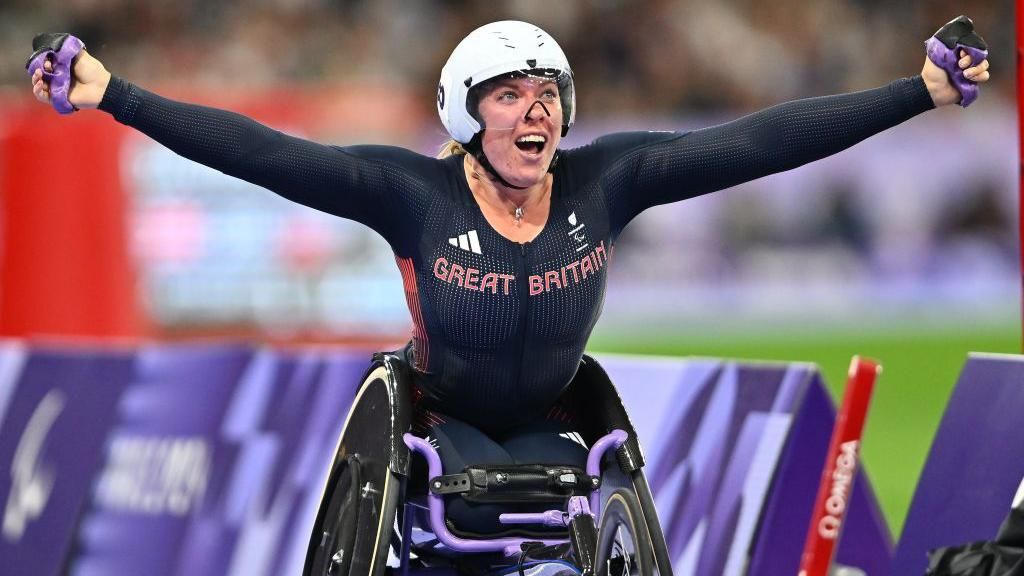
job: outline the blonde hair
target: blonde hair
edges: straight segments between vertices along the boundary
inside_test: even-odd
[[[465,155],[468,153],[461,143],[453,139],[450,139],[442,145],[437,155],[438,160],[455,155]]]

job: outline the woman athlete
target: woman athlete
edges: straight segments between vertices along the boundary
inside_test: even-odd
[[[419,391],[419,431],[439,447],[446,471],[458,471],[465,465],[528,462],[584,463],[586,451],[571,440],[572,420],[556,401],[575,374],[603,301],[608,266],[617,237],[633,218],[647,208],[708,193],[829,156],[930,109],[960,102],[961,95],[945,71],[926,58],[921,74],[873,90],[788,102],[725,124],[691,132],[641,132],[613,134],[576,149],[559,150],[560,139],[572,128],[575,112],[572,71],[556,41],[534,25],[506,20],[473,30],[455,49],[443,69],[437,95],[438,114],[452,138],[439,159],[388,146],[335,147],[295,138],[230,112],[168,100],[117,77],[85,51],[75,62],[69,100],[76,109],[99,108],[185,157],[266,188],[296,202],[368,225],[390,243],[402,274],[414,328],[409,355]],[[988,82],[988,64],[959,51],[959,67],[968,82]],[[32,75],[35,98],[49,103],[50,90],[41,70]],[[451,516],[463,516],[461,498],[448,509]]]

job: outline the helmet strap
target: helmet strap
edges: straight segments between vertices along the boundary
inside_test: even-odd
[[[502,185],[505,187],[517,190],[524,190],[528,188],[514,185],[506,181],[493,167],[482,148],[482,138],[483,130],[474,135],[470,142],[464,145],[465,150],[474,156],[484,169]]]
[[[528,188],[514,185],[506,181],[493,167],[483,150],[482,145],[482,137],[484,130],[481,130],[474,135],[470,142],[463,144],[463,148],[477,160],[488,174],[505,187],[517,190],[524,190]],[[560,153],[556,150],[548,169],[549,173],[553,172],[555,167],[558,162]]]

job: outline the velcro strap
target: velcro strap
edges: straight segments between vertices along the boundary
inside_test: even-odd
[[[534,502],[561,501],[571,496],[588,495],[600,485],[600,479],[586,474],[582,469],[570,466],[514,465],[510,466],[469,466],[460,474],[443,475],[430,479],[430,492],[441,495],[460,494],[468,501],[479,502]]]

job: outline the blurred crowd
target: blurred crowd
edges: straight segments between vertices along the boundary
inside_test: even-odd
[[[23,84],[23,64],[31,37],[40,31],[71,30],[116,73],[144,85],[266,86],[287,83],[381,83],[423,93],[424,106],[429,109],[440,66],[456,42],[473,28],[491,20],[513,18],[535,22],[551,32],[564,47],[576,72],[581,109],[589,113],[673,114],[710,109],[749,109],[791,98],[872,87],[918,71],[923,60],[921,42],[942,23],[964,11],[973,17],[1001,60],[995,60],[995,90],[1012,97],[1013,11],[1012,0],[985,0],[968,3],[949,0],[883,2],[879,0],[644,0],[512,0],[498,3],[485,0],[147,0],[6,0],[0,4],[0,85]]]
[[[531,21],[551,32],[566,51],[576,74],[579,122],[565,145],[572,146],[617,129],[694,129],[789,99],[870,88],[919,72],[924,59],[923,41],[948,19],[968,13],[991,46],[993,80],[968,115],[954,109],[928,115],[824,162],[723,193],[648,211],[618,241],[607,316],[636,320],[638,303],[650,303],[650,315],[660,317],[667,297],[680,301],[671,310],[696,315],[734,314],[744,305],[811,309],[817,296],[823,308],[857,310],[850,297],[904,309],[908,302],[1004,304],[1019,293],[1013,3],[1009,0],[923,0],[888,2],[875,0],[511,0],[499,3],[481,0],[4,0],[0,5],[0,96],[29,92],[23,66],[34,33],[71,30],[115,73],[143,86],[204,94],[294,86],[322,94],[325,86],[374,128],[361,132],[349,121],[319,115],[312,137],[333,142],[389,141],[427,152],[444,137],[433,109],[436,83],[445,58],[464,35],[482,23],[507,18]],[[326,323],[333,332],[408,322],[403,295],[389,250],[367,230],[328,219],[311,224],[311,210],[282,211],[280,200],[215,179],[198,186],[187,163],[137,141],[124,157],[143,166],[126,183],[135,196],[138,253],[152,314],[165,326],[255,321],[272,327]],[[381,89],[393,91],[421,108],[391,115],[419,137],[395,140],[382,123]],[[188,263],[162,257],[193,246],[179,216],[183,201],[206,228]],[[167,222],[167,233],[152,241],[153,222]],[[324,111],[306,99],[277,101]],[[291,253],[304,254],[300,267],[287,260]]]

